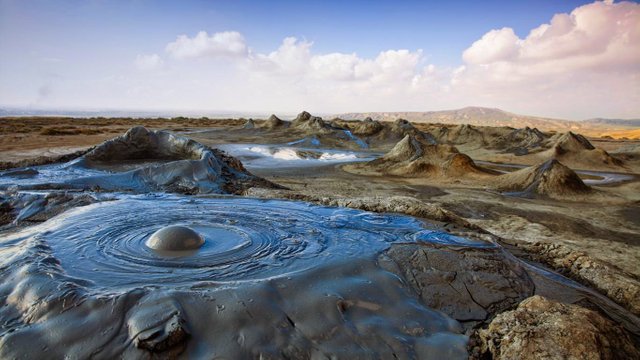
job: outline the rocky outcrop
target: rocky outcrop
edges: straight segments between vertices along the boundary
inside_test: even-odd
[[[463,247],[441,246],[430,243],[419,243],[415,244],[393,244],[384,256],[392,260],[393,266],[385,265],[383,257],[380,262],[390,270],[402,276],[418,295],[424,304],[441,311],[460,322],[469,329],[512,307],[533,294],[534,284],[522,266],[507,255],[500,247]]]
[[[526,168],[510,173],[503,175],[498,178],[496,188],[501,191],[510,192],[518,192],[525,196],[546,195],[554,197],[559,197],[580,195],[584,195],[591,192],[591,188],[585,184],[576,173],[556,160],[552,159],[538,165]]]
[[[472,159],[466,155],[461,153],[454,147],[450,145],[438,145],[426,144],[419,139],[411,135],[408,135],[399,142],[390,151],[380,158],[359,166],[363,168],[386,174],[411,177],[425,176],[448,177],[460,177],[470,175],[487,175],[492,174],[492,172],[476,166]]]
[[[533,296],[520,303],[516,310],[504,312],[496,317],[487,328],[479,331],[479,347],[473,357],[488,356],[496,359],[640,359],[640,353],[624,329],[596,312],[576,305],[559,303],[540,296]]]
[[[539,242],[531,244],[519,244],[518,246],[524,249],[530,258],[535,261],[546,264],[555,270],[594,288],[636,315],[640,316],[640,281],[626,274],[619,269],[609,264],[593,258],[583,252],[573,250],[560,244]]]

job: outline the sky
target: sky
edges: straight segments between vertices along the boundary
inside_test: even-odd
[[[39,109],[173,111],[225,111],[291,114],[303,110],[324,114],[350,112],[447,110],[469,106],[493,107],[524,114],[570,119],[601,118],[640,118],[640,4],[636,2],[592,2],[565,0],[513,1],[212,1],[93,0],[0,0],[0,106]]]

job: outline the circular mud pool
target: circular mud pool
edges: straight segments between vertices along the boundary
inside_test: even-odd
[[[204,198],[188,199],[177,196],[161,197],[138,196],[82,207],[66,213],[40,231],[39,238],[48,244],[68,275],[92,281],[95,286],[105,288],[124,288],[151,285],[190,286],[203,282],[229,282],[287,276],[297,272],[344,259],[369,257],[388,247],[391,242],[431,241],[441,243],[473,245],[468,240],[426,229],[421,221],[407,216],[369,213],[357,210],[322,207],[299,202],[237,198]],[[202,236],[201,247],[169,255],[145,245],[153,233],[167,226],[185,226]]]

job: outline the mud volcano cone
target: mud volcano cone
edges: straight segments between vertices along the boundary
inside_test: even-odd
[[[590,192],[591,188],[583,182],[575,172],[558,161],[554,159],[552,159],[535,166],[529,167],[500,177],[498,188],[503,191],[519,191],[527,195],[532,195],[536,194],[545,195],[565,196],[570,195],[586,194]]]
[[[475,175],[490,174],[491,172],[479,167],[466,155],[459,152],[455,147],[450,145],[434,144],[425,143],[421,138],[411,135],[407,135],[399,142],[386,154],[382,157],[363,165],[368,169],[383,173],[401,176],[413,177],[426,176],[455,177],[460,177],[475,174]]]

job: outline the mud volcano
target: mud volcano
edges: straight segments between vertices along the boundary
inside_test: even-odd
[[[20,189],[69,189],[111,191],[128,191],[140,193],[153,192],[167,192],[193,194],[199,193],[238,194],[251,187],[279,187],[274,184],[247,171],[239,160],[217,149],[208,147],[193,140],[167,131],[152,131],[142,127],[133,127],[123,135],[107,141],[91,150],[81,157],[67,163],[45,166],[37,169],[36,173],[26,181],[22,180],[17,184]],[[10,177],[4,184],[0,177],[0,188],[13,185]]]
[[[195,231],[185,226],[174,226],[165,227],[155,232],[146,242],[146,246],[154,250],[161,251],[186,251],[199,249],[204,243],[204,239]]]

